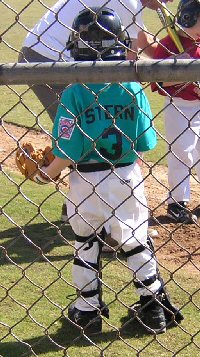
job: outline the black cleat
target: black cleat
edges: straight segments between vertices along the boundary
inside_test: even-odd
[[[167,332],[166,331],[166,323],[164,310],[162,306],[161,306],[158,301],[160,300],[159,294],[158,296],[157,294],[156,299],[152,296],[142,296],[140,297],[140,301],[142,313],[141,319],[144,326],[150,333],[154,333],[158,334]]]
[[[141,324],[151,333],[165,333],[166,331],[166,318],[164,310],[160,304],[151,296],[143,296],[145,297],[140,297],[140,301],[139,301],[129,307],[128,311],[128,315],[131,319],[135,319],[136,320]],[[160,297],[157,296],[157,298],[160,302]]]
[[[160,288],[159,295],[161,296],[161,300],[163,307],[165,315],[166,322],[167,326],[170,326],[175,323],[179,324],[184,318],[184,317],[182,313],[179,308],[178,308],[174,305],[171,302],[169,294],[167,292],[165,287],[164,286]]]
[[[172,219],[178,223],[188,223],[188,224],[197,222],[197,216],[193,214],[186,208],[187,206],[187,202],[183,201],[176,203],[172,203],[168,205],[167,212],[167,216]]]
[[[97,334],[102,332],[102,319],[98,310],[90,311],[82,311],[76,308],[75,306],[71,305],[68,310],[68,318],[77,325],[83,328],[86,335],[90,335]]]
[[[158,294],[159,298],[159,300],[162,304],[163,309],[165,314],[166,326],[169,327],[173,325],[177,326],[178,323],[179,325],[184,318],[184,317],[182,313],[179,308],[172,304],[168,293],[167,292],[165,287],[161,287],[161,288]],[[139,319],[143,320],[144,316],[144,309],[141,309],[141,303],[142,302],[138,301],[136,302],[128,308],[128,314],[129,318],[133,319],[137,319],[138,315]]]

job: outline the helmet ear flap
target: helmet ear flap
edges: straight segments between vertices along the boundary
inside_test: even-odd
[[[178,7],[177,18],[177,23],[183,27],[188,28],[189,28],[193,27],[196,23],[200,14],[200,1],[198,0],[181,0]]]

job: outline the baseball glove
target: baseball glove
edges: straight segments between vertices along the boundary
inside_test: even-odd
[[[52,152],[52,150],[50,146],[48,146],[44,149],[35,150],[32,144],[30,143],[25,143],[20,146],[22,147],[17,149],[16,156],[16,164],[21,173],[27,178],[30,179],[35,182],[41,184],[49,183],[51,181],[50,178],[41,171],[40,168],[49,166],[54,159],[55,157]],[[58,175],[54,180],[54,181],[58,180],[58,179],[60,175]]]

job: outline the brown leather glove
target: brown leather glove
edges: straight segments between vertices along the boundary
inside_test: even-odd
[[[22,147],[17,149],[16,156],[16,164],[21,173],[27,178],[39,184],[43,184],[48,183],[51,181],[46,174],[41,171],[41,167],[45,167],[49,166],[54,159],[55,157],[52,152],[52,147],[48,146],[44,149],[35,150],[35,149],[31,143],[25,143],[20,146]],[[52,180],[57,181],[60,175],[59,175]]]

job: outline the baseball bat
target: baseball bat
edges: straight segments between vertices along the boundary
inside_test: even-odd
[[[184,49],[180,40],[179,36],[175,27],[174,21],[173,21],[169,12],[166,6],[162,5],[162,7],[158,8],[157,11],[159,17],[162,24],[166,27],[166,31],[167,31],[170,37],[176,46],[179,52],[180,53],[184,52]]]
[[[171,17],[170,13],[166,7],[166,6],[162,4],[160,8],[157,9],[157,13],[161,22],[165,27],[167,32],[172,40],[176,46],[179,52],[180,53],[181,53],[185,52],[176,29],[175,24]],[[199,82],[197,81],[192,83],[195,84],[199,89]]]

